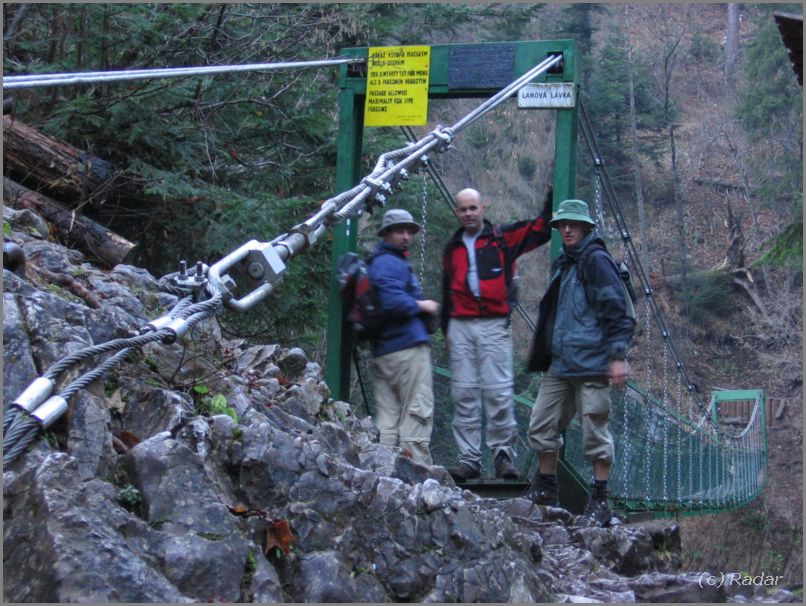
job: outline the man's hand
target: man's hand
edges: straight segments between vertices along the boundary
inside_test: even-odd
[[[610,375],[610,381],[613,387],[620,389],[624,388],[630,375],[630,368],[626,360],[615,360],[611,362]]]
[[[421,312],[432,315],[437,315],[439,312],[440,304],[433,300],[418,300],[417,304]]]
[[[544,203],[544,206],[542,210],[541,215],[550,219],[551,219],[553,208],[553,187],[551,184],[548,189]]]

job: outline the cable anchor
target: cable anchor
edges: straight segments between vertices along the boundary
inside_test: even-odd
[[[208,285],[207,291],[213,294],[220,293],[226,306],[232,310],[241,312],[246,311],[269,295],[274,285],[280,282],[286,269],[286,264],[272,244],[255,240],[251,240],[246,243],[210,267],[207,273]],[[227,272],[233,270],[252,290],[238,299],[234,293],[237,283]]]

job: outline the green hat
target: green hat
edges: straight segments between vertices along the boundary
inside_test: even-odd
[[[550,222],[551,226],[556,228],[556,222],[564,220],[571,221],[577,221],[587,223],[595,226],[595,222],[591,218],[589,212],[588,204],[581,200],[572,199],[562,201]]]

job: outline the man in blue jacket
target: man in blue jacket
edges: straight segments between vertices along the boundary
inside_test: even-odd
[[[387,319],[372,347],[376,411],[374,421],[380,432],[380,442],[385,445],[398,446],[409,453],[414,461],[427,465],[433,465],[429,445],[433,422],[433,399],[430,337],[426,320],[431,316],[431,324],[435,326],[439,305],[435,300],[422,300],[421,287],[408,262],[408,249],[414,236],[421,229],[409,212],[401,209],[391,209],[384,214],[378,234],[382,239],[374,248],[369,265],[369,278],[377,294],[382,312]]]
[[[555,263],[549,287],[540,304],[538,324],[528,365],[528,370],[545,372],[531,416],[528,432],[529,444],[537,451],[539,468],[532,483],[529,496],[539,505],[559,505],[556,471],[559,451],[563,444],[562,434],[576,414],[580,417],[584,457],[592,462],[593,478],[590,497],[584,513],[604,527],[613,516],[608,503],[608,480],[614,457],[613,440],[608,428],[610,409],[610,385],[619,389],[625,386],[630,370],[626,358],[635,323],[629,313],[618,268],[597,234],[586,203],[580,200],[563,201],[550,223],[560,233],[563,243],[562,252]]]

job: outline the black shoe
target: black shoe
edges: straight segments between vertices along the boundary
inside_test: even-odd
[[[595,497],[591,496],[588,500],[583,515],[590,518],[597,524],[602,527],[606,527],[610,525],[611,518],[613,517],[611,508],[609,506],[607,497]]]
[[[496,478],[512,479],[516,479],[519,477],[519,473],[509,457],[505,452],[501,451],[496,456],[494,460],[494,465],[496,476]]]
[[[449,468],[448,471],[455,481],[462,482],[480,477],[480,469],[474,467],[468,463],[464,462],[460,462],[456,467]]]
[[[526,496],[537,505],[555,507],[560,507],[558,496],[558,488],[556,484],[552,485],[546,482],[541,480],[539,472],[535,475]]]

